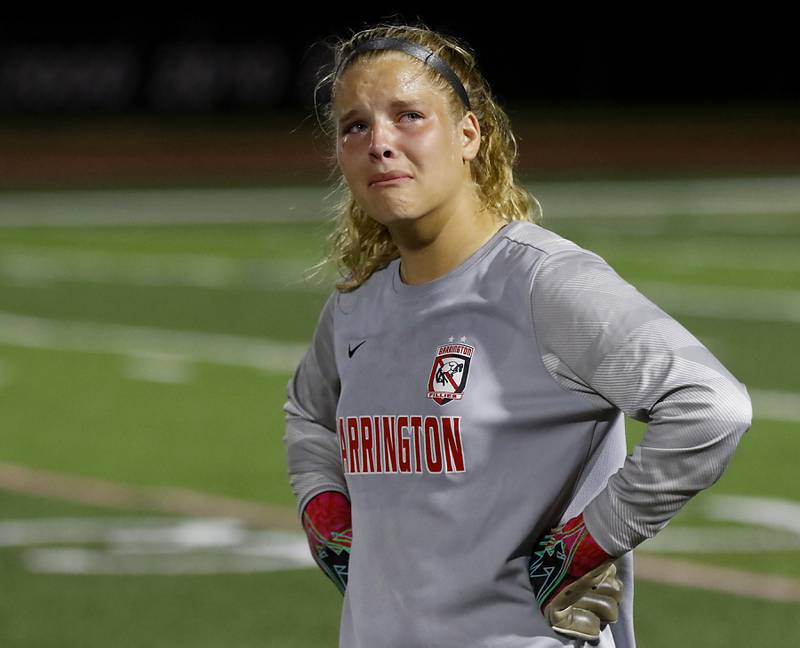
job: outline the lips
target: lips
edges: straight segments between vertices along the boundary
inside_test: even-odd
[[[371,186],[377,183],[385,184],[389,184],[389,181],[393,180],[410,179],[410,175],[407,173],[399,171],[392,171],[372,176],[369,180],[369,185]]]

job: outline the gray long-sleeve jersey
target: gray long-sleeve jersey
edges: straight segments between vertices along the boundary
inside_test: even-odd
[[[598,255],[536,224],[518,221],[505,225],[475,253],[446,275],[422,285],[403,284],[396,259],[352,293],[333,292],[324,307],[310,346],[287,387],[285,436],[290,480],[301,514],[312,496],[329,489],[346,493],[352,505],[353,539],[348,586],[343,603],[339,641],[342,648],[525,648],[581,645],[552,631],[537,607],[526,569],[535,542],[550,528],[583,511],[588,530],[616,561],[625,589],[619,621],[603,630],[600,646],[635,647],[633,624],[633,548],[662,529],[695,493],[717,482],[752,419],[748,390],[689,331],[625,281]],[[623,414],[648,424],[644,440],[627,456]]]

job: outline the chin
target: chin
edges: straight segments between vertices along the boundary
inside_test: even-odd
[[[409,225],[417,221],[421,218],[421,214],[397,213],[392,213],[390,214],[381,214],[377,216],[372,216],[373,219],[387,227]]]
[[[370,210],[366,210],[372,219],[386,226],[406,222],[412,222],[418,219],[423,215],[417,211],[402,210],[392,211],[385,208],[377,210],[375,209]]]

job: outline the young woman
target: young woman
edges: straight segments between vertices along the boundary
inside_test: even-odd
[[[746,388],[687,330],[623,279],[598,255],[542,227],[538,202],[514,182],[515,139],[467,45],[419,25],[377,25],[338,44],[324,117],[330,128],[342,193],[330,257],[346,270],[324,307],[310,346],[287,387],[285,438],[290,480],[315,560],[344,594],[339,641],[346,648],[437,646],[513,648],[573,645],[585,639],[604,646],[633,646],[633,548],[662,529],[691,496],[717,481],[751,422],[751,404]],[[624,414],[649,424],[644,440],[626,457]]]

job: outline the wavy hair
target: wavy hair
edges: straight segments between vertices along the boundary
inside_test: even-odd
[[[481,126],[481,144],[478,154],[470,163],[470,173],[483,209],[492,210],[506,221],[527,220],[539,224],[542,220],[542,207],[535,197],[515,182],[513,171],[518,151],[508,116],[495,99],[488,83],[479,70],[473,50],[458,38],[432,30],[419,21],[414,25],[383,22],[359,31],[346,39],[338,39],[328,45],[333,49],[333,64],[330,71],[323,67],[314,92],[315,113],[328,148],[329,181],[334,181],[334,186],[327,198],[333,198],[333,229],[327,237],[326,257],[313,268],[317,274],[325,265],[333,264],[343,279],[334,285],[341,292],[350,292],[361,286],[374,272],[383,268],[400,256],[387,227],[370,217],[356,201],[338,167],[336,152],[337,127],[333,106],[339,69],[342,63],[351,64],[348,60],[355,48],[365,41],[380,37],[401,38],[418,44],[430,50],[445,61],[459,77],[468,95],[472,109]],[[432,68],[425,66],[424,71],[433,86],[446,95],[452,115],[458,122],[466,113],[466,109],[451,85]],[[391,50],[364,51],[352,58],[361,61],[399,52]],[[321,89],[328,89],[328,99],[319,105],[316,97]]]

